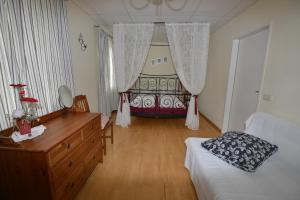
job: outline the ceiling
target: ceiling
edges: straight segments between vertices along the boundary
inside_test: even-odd
[[[143,6],[147,0],[71,0],[74,2],[87,13],[100,25],[111,31],[113,23],[139,23],[162,22],[207,22],[211,24],[211,30],[214,31],[218,28],[232,19],[258,0],[253,0],[168,0],[173,8],[180,8],[184,3],[186,1],[186,3],[183,9],[179,11],[175,11],[167,7],[164,1],[158,10],[156,6],[151,3],[145,9],[137,9],[132,6],[131,3],[139,7]],[[154,2],[159,2],[162,0],[154,0]]]

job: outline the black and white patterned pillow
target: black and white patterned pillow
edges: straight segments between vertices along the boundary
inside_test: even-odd
[[[270,143],[255,136],[240,132],[235,132],[231,131],[225,133],[221,136],[215,139],[210,139],[201,143],[201,146],[206,149],[214,155],[225,161],[230,164],[238,168],[248,172],[254,172],[261,164],[278,150],[277,146]]]

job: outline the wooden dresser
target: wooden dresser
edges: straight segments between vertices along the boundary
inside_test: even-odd
[[[73,199],[92,172],[98,163],[102,161],[102,148],[100,122],[100,114],[92,113],[79,113],[65,112],[65,113],[42,124],[47,127],[43,135],[36,138],[18,143],[20,145],[15,147],[0,145],[0,199],[44,199]]]

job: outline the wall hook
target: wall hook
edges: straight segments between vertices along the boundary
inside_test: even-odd
[[[81,31],[78,39],[78,40],[81,46],[81,50],[84,51],[86,50],[87,46],[87,45],[84,40]]]

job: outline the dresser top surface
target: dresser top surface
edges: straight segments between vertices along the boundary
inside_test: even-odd
[[[42,124],[47,127],[45,131],[42,135],[30,140],[26,140],[19,143],[24,150],[35,151],[42,151],[46,152],[59,143],[73,134],[84,126],[89,122],[94,119],[101,115],[98,113],[81,113],[69,112]],[[100,119],[99,122],[100,124]]]

